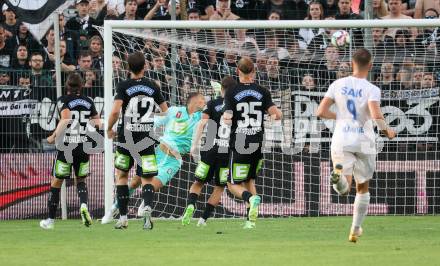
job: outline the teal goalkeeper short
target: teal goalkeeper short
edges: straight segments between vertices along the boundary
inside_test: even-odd
[[[161,150],[159,146],[156,149],[155,154],[156,152],[156,158],[158,166],[158,173],[157,177],[161,182],[164,186],[170,181],[175,174],[179,171],[181,167],[182,161],[177,159],[171,155],[167,155]]]

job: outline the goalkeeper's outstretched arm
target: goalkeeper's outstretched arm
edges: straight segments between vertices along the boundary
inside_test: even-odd
[[[369,110],[372,118],[376,124],[381,133],[382,133],[390,139],[393,139],[396,135],[395,131],[393,130],[388,126],[380,109],[380,103],[377,101],[369,101],[368,104]]]

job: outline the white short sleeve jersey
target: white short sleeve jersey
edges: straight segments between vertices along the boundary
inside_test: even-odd
[[[380,89],[365,79],[350,76],[336,80],[331,84],[325,96],[334,100],[336,108],[336,124],[332,139],[332,150],[360,152],[367,153],[375,152],[375,135],[370,112],[368,106],[368,101],[376,101],[380,102],[381,96]]]

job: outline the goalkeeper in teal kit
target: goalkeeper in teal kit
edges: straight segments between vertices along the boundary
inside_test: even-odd
[[[154,197],[154,193],[167,184],[171,179],[180,169],[182,163],[181,154],[185,154],[190,152],[194,130],[201,119],[201,112],[205,105],[205,100],[202,94],[197,93],[193,93],[188,96],[186,106],[178,107],[170,107],[165,116],[155,116],[154,127],[165,126],[164,134],[160,139],[160,143],[155,150],[158,172],[157,177],[152,178],[150,182],[145,186],[143,186],[143,191],[147,196],[141,213],[144,219],[144,229],[149,230],[153,228],[151,220],[151,216]]]

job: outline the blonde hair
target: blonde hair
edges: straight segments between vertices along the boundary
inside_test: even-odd
[[[387,2],[386,4],[385,0],[380,0],[380,5],[378,9],[377,10],[373,10],[374,16],[379,18],[382,17],[387,16],[389,14]]]

